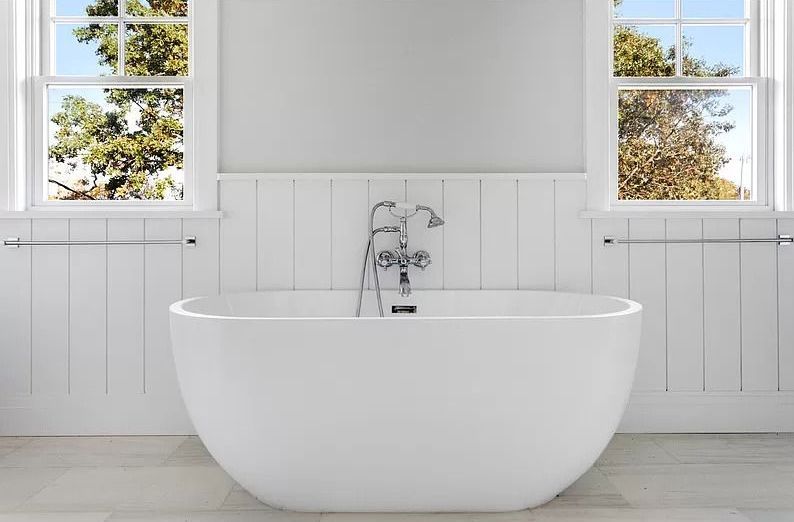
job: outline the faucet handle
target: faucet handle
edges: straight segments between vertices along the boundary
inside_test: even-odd
[[[411,263],[418,267],[424,271],[432,262],[430,254],[426,251],[422,250],[418,250],[414,255]]]
[[[376,261],[377,265],[385,270],[389,267],[394,265],[398,263],[399,256],[393,251],[384,250],[379,253]]]

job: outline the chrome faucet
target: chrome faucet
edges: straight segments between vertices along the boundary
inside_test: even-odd
[[[408,253],[408,243],[407,220],[421,211],[426,212],[430,215],[426,228],[434,228],[444,225],[444,220],[436,214],[434,210],[427,206],[403,202],[399,203],[392,201],[381,201],[372,207],[369,217],[369,230],[367,247],[362,268],[356,316],[360,316],[363,296],[364,281],[369,257],[371,261],[372,273],[375,285],[379,316],[384,317],[379,278],[376,270],[379,266],[385,270],[394,265],[399,266],[399,296],[406,297],[411,295],[411,286],[408,272],[409,266],[415,266],[425,270],[432,262],[430,254],[424,250],[418,250],[412,255]],[[387,208],[391,213],[394,208],[409,211],[414,210],[411,214],[399,216],[399,227],[391,226],[384,226],[376,229],[373,225],[375,213],[381,208]],[[374,244],[374,237],[380,233],[399,233],[398,248],[393,250],[385,250],[375,255]]]
[[[415,266],[424,271],[432,262],[430,254],[424,250],[419,250],[412,255],[408,255],[408,250],[407,217],[401,217],[400,222],[398,246],[397,250],[385,250],[380,252],[377,256],[377,265],[385,270],[392,266],[397,265],[399,268],[399,295],[402,297],[407,297],[411,295],[411,289],[410,280],[408,274],[408,266]],[[428,228],[431,228],[442,225],[444,221],[433,213]],[[416,208],[421,207],[417,204]]]

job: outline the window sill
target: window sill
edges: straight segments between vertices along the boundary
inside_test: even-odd
[[[619,209],[603,211],[580,211],[579,217],[585,219],[669,219],[675,218],[718,219],[794,219],[794,211],[774,211],[747,209],[727,210],[721,209],[717,210],[688,208],[679,210],[675,209]]]
[[[61,209],[42,209],[19,211],[0,211],[0,220],[5,219],[137,219],[219,219],[223,217],[223,211],[200,211],[187,209],[181,210],[167,209],[121,209],[95,208]]]

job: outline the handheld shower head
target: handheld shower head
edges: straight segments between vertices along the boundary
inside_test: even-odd
[[[446,223],[445,222],[444,220],[438,216],[432,216],[429,221],[427,227],[428,228],[433,228],[437,227],[442,226]]]
[[[435,213],[433,209],[427,206],[423,205],[416,205],[416,211],[425,211],[430,214],[430,218],[428,222],[427,229],[434,228],[444,225],[445,221]]]
[[[407,202],[398,202],[387,200],[378,204],[389,209],[397,209],[416,212],[423,211],[430,213],[430,218],[428,222],[427,228],[435,228],[444,225],[445,221],[429,206]],[[414,214],[409,214],[408,217],[410,217]]]

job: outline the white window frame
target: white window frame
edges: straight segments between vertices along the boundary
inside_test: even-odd
[[[64,210],[76,212],[126,210],[136,209],[160,214],[164,211],[217,212],[218,136],[218,0],[192,0],[189,7],[188,21],[179,16],[181,23],[189,23],[189,63],[190,77],[137,77],[114,76],[101,77],[49,76],[50,47],[49,14],[50,0],[0,0],[0,19],[4,18],[7,23],[5,34],[0,33],[0,60],[7,60],[8,68],[0,67],[0,154],[8,159],[8,164],[0,164],[0,212]],[[44,100],[48,85],[88,85],[104,87],[173,86],[184,88],[185,198],[180,201],[45,201],[46,135],[47,121]],[[128,23],[160,23],[173,21],[173,17],[124,17]],[[121,16],[115,17],[90,17],[90,22],[105,21],[119,23]],[[57,17],[61,21],[85,22],[89,17]]]
[[[757,43],[748,45],[745,68],[747,77],[719,78],[651,78],[638,80],[612,77],[612,32],[614,23],[611,0],[585,0],[586,108],[586,150],[588,181],[588,210],[595,211],[678,211],[682,210],[775,211],[792,210],[792,124],[792,68],[790,61],[794,56],[794,14],[794,6],[787,5],[789,0],[751,0],[748,5],[746,38]],[[617,199],[617,95],[619,87],[639,85],[645,88],[664,88],[732,86],[745,86],[753,89],[753,139],[754,145],[753,158],[758,194],[756,201],[630,201]],[[703,19],[693,23],[737,23],[733,21]],[[680,9],[676,18],[663,20],[668,24],[680,20]],[[629,26],[635,20],[619,20]],[[681,56],[677,56],[677,68],[679,72]],[[647,19],[645,23],[663,21]]]

